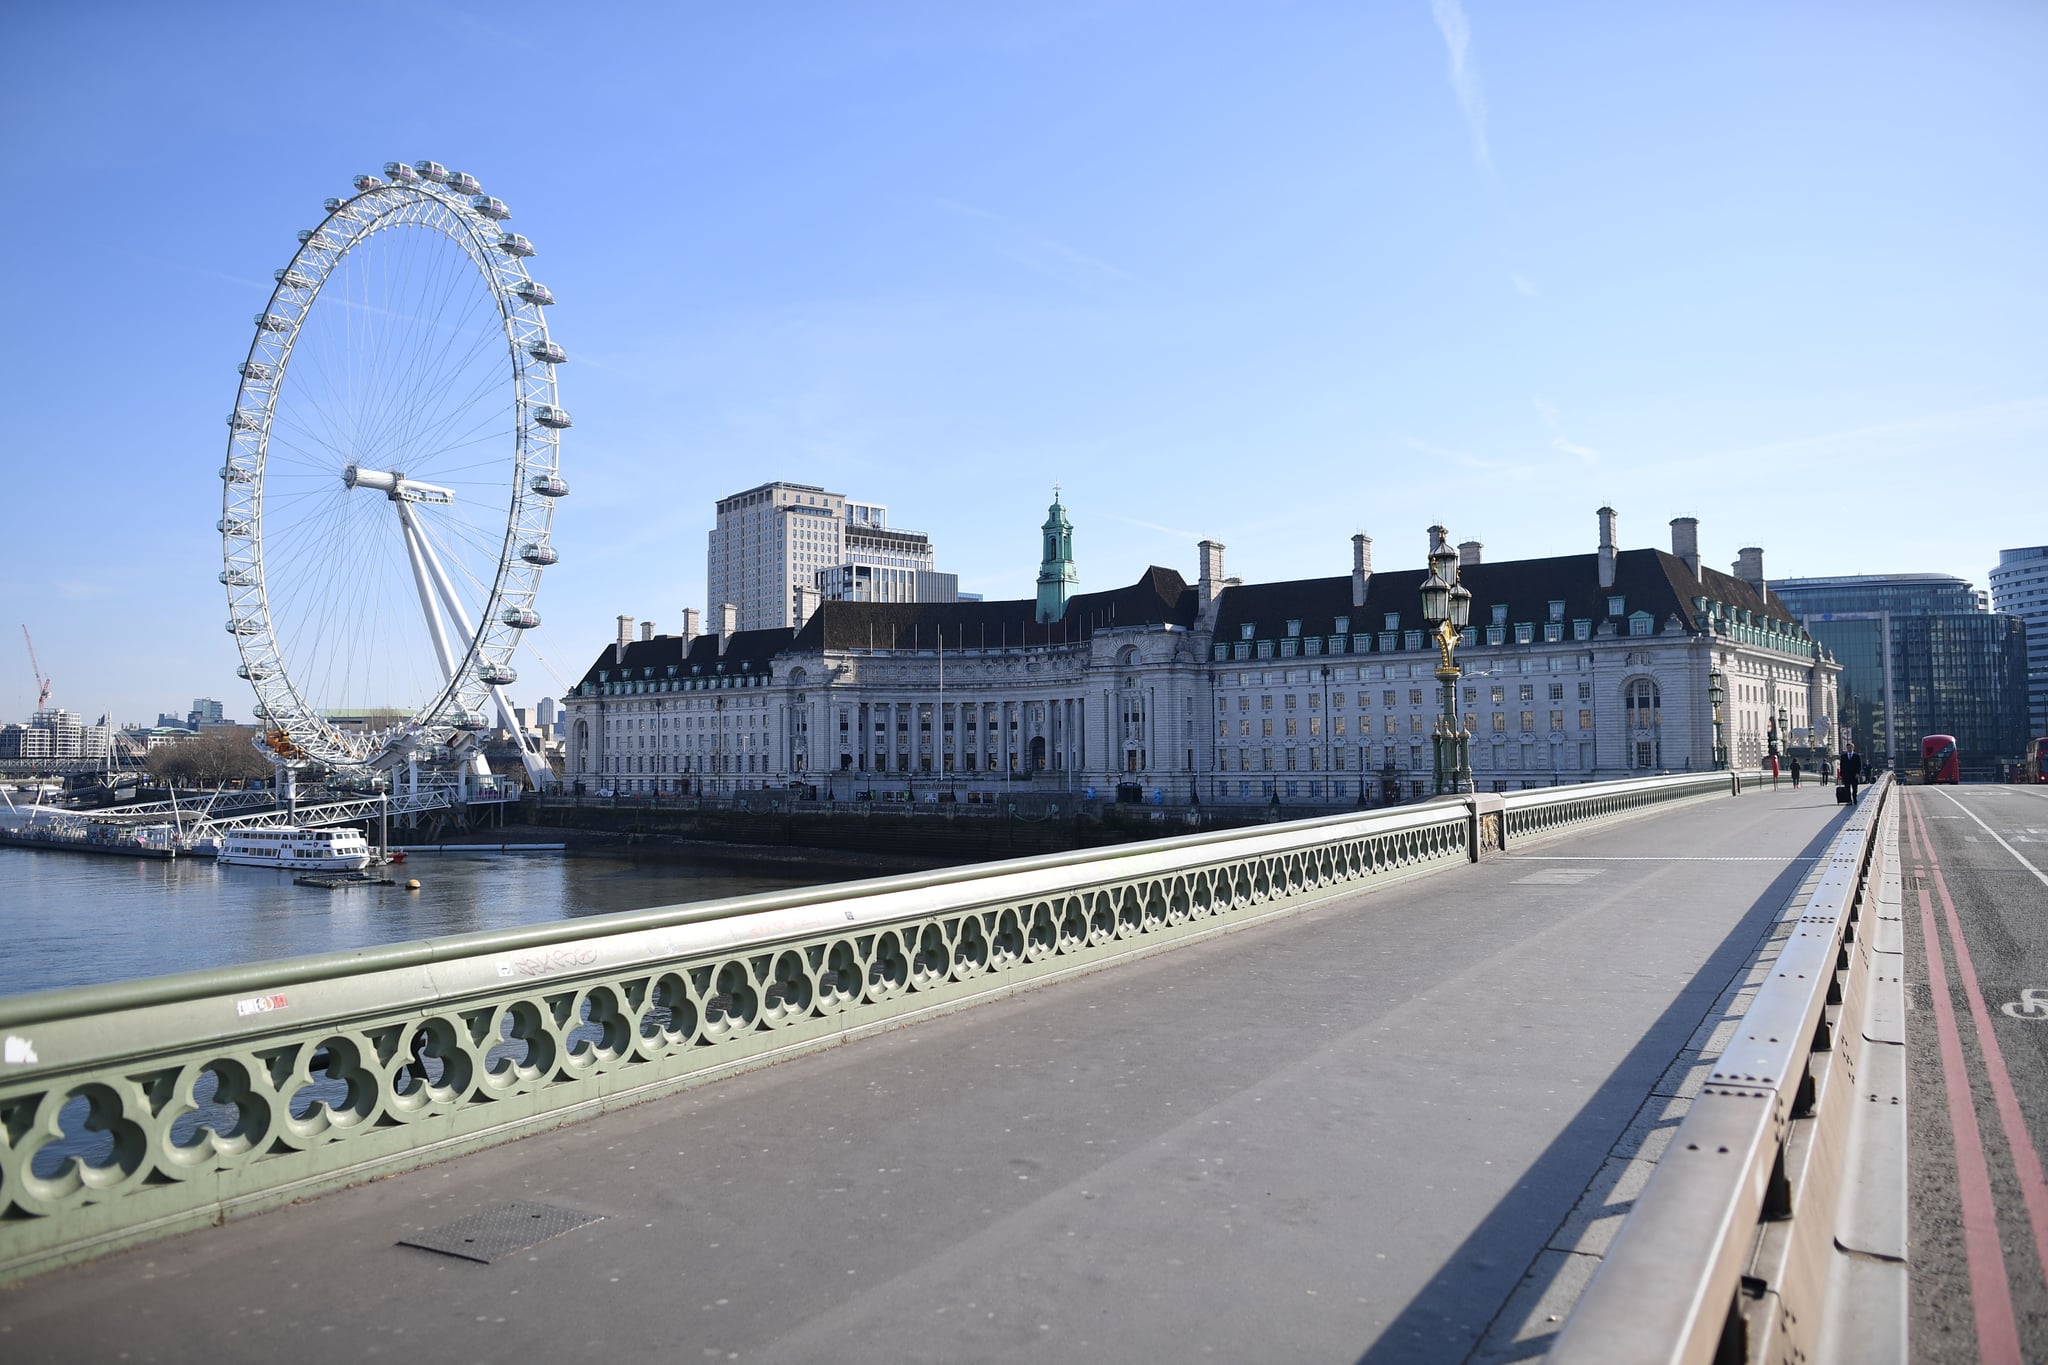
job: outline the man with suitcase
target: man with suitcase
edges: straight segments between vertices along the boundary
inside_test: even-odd
[[[1837,800],[1852,805],[1855,801],[1862,774],[1863,759],[1861,754],[1852,745],[1845,746],[1838,769],[1840,783],[1837,788]]]

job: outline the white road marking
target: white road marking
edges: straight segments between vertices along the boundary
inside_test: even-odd
[[[2001,1007],[2002,1011],[2010,1017],[2033,1020],[2048,1019],[2048,990],[2028,988],[2021,990],[2021,1001],[2004,1003]]]
[[[1953,804],[1977,824],[2044,885],[2048,887],[2048,876],[2009,844],[1957,798],[1937,786],[1935,791]]]

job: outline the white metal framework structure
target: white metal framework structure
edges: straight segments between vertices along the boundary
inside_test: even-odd
[[[305,232],[256,323],[230,424],[221,522],[228,617],[270,746],[279,759],[349,769],[465,768],[482,773],[480,742],[494,707],[506,729],[520,736],[504,688],[517,678],[511,663],[521,633],[539,623],[534,601],[542,569],[557,559],[550,537],[554,502],[568,491],[559,468],[560,433],[571,421],[557,401],[556,368],[567,356],[550,337],[544,311],[554,297],[526,271],[533,244],[501,226],[511,212],[470,177],[425,160],[355,177],[353,196],[327,199],[325,220]],[[521,735],[528,774],[538,788],[548,772]]]

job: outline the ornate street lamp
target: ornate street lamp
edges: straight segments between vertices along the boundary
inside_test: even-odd
[[[1433,733],[1435,791],[1438,796],[1472,791],[1469,761],[1470,732],[1460,723],[1457,702],[1457,685],[1462,673],[1454,658],[1455,647],[1470,618],[1472,593],[1459,582],[1459,556],[1443,526],[1431,526],[1430,572],[1421,589],[1424,618],[1432,625],[1441,652],[1437,673],[1443,705]]]
[[[1714,672],[1710,674],[1708,694],[1710,702],[1712,726],[1712,765],[1715,770],[1725,770],[1728,766],[1726,749],[1723,740],[1723,706],[1726,696],[1725,681],[1722,673]]]

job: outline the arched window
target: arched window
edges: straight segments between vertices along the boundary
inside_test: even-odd
[[[1654,770],[1662,767],[1661,746],[1661,693],[1653,679],[1639,676],[1625,684],[1623,695],[1628,765],[1632,769]]]

